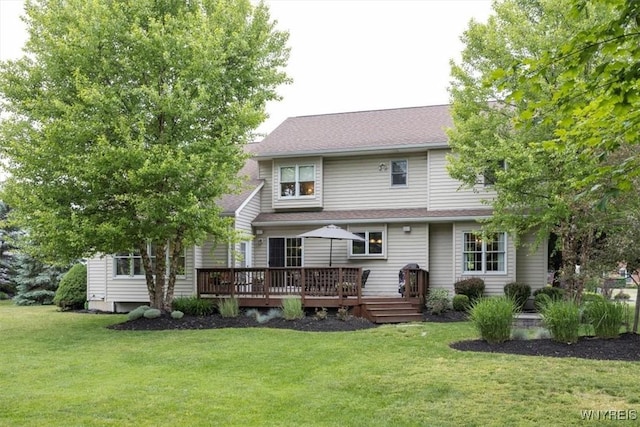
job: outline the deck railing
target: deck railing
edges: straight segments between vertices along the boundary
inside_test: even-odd
[[[197,282],[198,296],[223,296],[268,298],[274,296],[298,295],[302,297],[336,297],[340,299],[351,297],[361,298],[362,269],[349,267],[295,267],[290,268],[214,268],[197,270]]]
[[[419,299],[422,304],[424,304],[427,291],[428,291],[428,271],[420,269],[404,269],[404,276],[405,280],[404,297],[406,299]]]

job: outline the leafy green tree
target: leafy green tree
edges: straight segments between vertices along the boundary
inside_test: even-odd
[[[9,178],[3,196],[13,206],[12,219],[28,227],[29,236],[40,253],[53,258],[70,260],[102,253],[137,251],[141,252],[151,306],[163,309],[170,309],[179,257],[185,246],[201,242],[208,234],[219,240],[231,239],[227,221],[220,217],[216,200],[241,186],[237,175],[245,160],[243,145],[250,139],[252,131],[266,118],[265,102],[278,98],[276,87],[288,81],[283,69],[288,58],[287,33],[276,30],[264,4],[252,5],[249,0],[142,0],[89,2],[85,0],[28,0],[26,21],[29,34],[24,58],[0,64],[0,97],[10,118],[0,123],[0,154],[8,159]],[[168,253],[169,264],[159,255],[153,264],[147,247],[152,243],[157,253]]]
[[[550,65],[535,79],[522,78],[522,68],[571,39],[574,34],[606,18],[608,10],[597,5],[588,7],[592,14],[590,20],[568,19],[566,13],[570,0],[507,0],[494,5],[494,15],[485,23],[471,22],[462,39],[466,46],[459,64],[453,63],[451,92],[454,127],[449,133],[452,154],[449,159],[449,174],[467,186],[486,193],[486,200],[494,209],[493,218],[485,225],[489,231],[506,230],[517,236],[527,232],[536,232],[539,244],[551,233],[558,235],[563,264],[562,273],[564,286],[579,293],[583,285],[574,275],[575,266],[587,264],[592,242],[602,233],[598,226],[604,223],[602,214],[594,209],[590,199],[578,197],[581,191],[570,184],[584,178],[599,160],[584,158],[571,148],[549,151],[544,143],[554,136],[556,125],[550,118],[556,117],[558,106],[541,102],[551,98],[568,77],[563,75],[563,67]],[[577,74],[571,77],[578,81],[586,76]],[[540,105],[533,115],[530,105]]]

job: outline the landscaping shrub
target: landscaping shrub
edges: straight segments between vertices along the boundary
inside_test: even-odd
[[[466,295],[469,299],[471,303],[482,296],[485,288],[485,284],[483,279],[478,278],[470,278],[468,279],[464,279],[454,283],[454,288],[456,294]]]
[[[250,309],[246,311],[245,315],[248,317],[254,317],[257,322],[261,324],[265,323],[273,319],[278,318],[282,318],[283,316],[282,310],[276,308],[272,308],[265,314],[261,314],[259,310],[255,309]]]
[[[439,315],[446,311],[450,307],[449,294],[449,290],[438,288],[429,290],[426,301],[426,307],[429,312],[433,315]]]
[[[181,319],[184,317],[184,313],[180,311],[175,310],[171,312],[171,317],[174,319]]]
[[[162,312],[158,309],[152,308],[148,308],[150,309],[145,310],[143,314],[143,317],[150,319],[155,319],[161,317]]]
[[[469,297],[465,295],[459,294],[461,295],[456,295],[453,297],[452,304],[453,310],[458,311],[466,311],[469,309],[470,303]]]
[[[339,320],[345,321],[349,319],[349,311],[348,307],[339,307],[337,310],[336,314],[336,318]]]
[[[531,287],[527,284],[516,282],[512,282],[504,285],[504,292],[507,297],[513,299],[519,309],[523,308],[531,294]]]
[[[326,308],[322,307],[323,308],[316,309],[315,314],[315,318],[318,320],[324,320],[326,319],[328,315],[328,311]]]
[[[9,299],[9,295],[4,292],[0,291],[0,300],[5,300]]]
[[[553,299],[546,295],[546,302],[541,305],[540,312],[546,327],[550,331],[552,338],[556,341],[564,343],[574,343],[578,341],[580,322],[580,310],[578,305],[575,301],[558,299],[558,300]]]
[[[215,311],[215,306],[211,300],[198,298],[197,296],[192,296],[190,297],[179,297],[174,299],[172,303],[172,309],[183,312],[184,314],[194,316],[203,316],[210,315]]]
[[[510,338],[514,315],[517,311],[514,301],[508,297],[504,296],[499,297],[483,298],[478,300],[473,303],[469,311],[469,317],[472,322],[480,334],[481,338],[485,340],[490,344],[504,342]]]
[[[21,306],[38,305],[49,305],[53,304],[53,300],[55,296],[55,292],[48,290],[35,290],[27,292],[23,293],[20,293],[13,298],[13,302],[17,305]]]
[[[548,286],[538,289],[533,292],[534,300],[534,307],[539,311],[541,310],[541,306],[549,300],[561,300],[564,294],[564,290],[560,288]]]
[[[593,292],[583,292],[582,297],[582,301],[583,305],[596,301],[606,301],[605,297],[601,294]]]
[[[617,301],[625,301],[630,299],[630,295],[627,293],[621,290],[616,294],[614,295],[614,299]]]
[[[145,311],[149,310],[151,308],[147,305],[142,305],[133,310],[128,313],[128,320],[135,320],[139,319],[143,317]]]
[[[86,290],[87,288],[87,270],[85,264],[76,264],[63,276],[55,293],[53,303],[63,310],[71,310],[83,308],[87,298]]]
[[[295,297],[288,297],[282,299],[282,307],[283,317],[287,320],[291,320],[302,319],[305,315],[304,311],[302,307],[302,302],[301,298]]]
[[[234,318],[239,316],[239,304],[236,298],[230,297],[232,298],[223,298],[219,300],[217,306],[220,313],[222,317],[229,318]]]
[[[594,333],[597,337],[604,338],[617,338],[620,332],[620,328],[623,323],[625,317],[625,313],[628,308],[626,304],[619,302],[612,302],[603,299],[591,301],[585,304],[584,309],[585,320],[593,327]]]

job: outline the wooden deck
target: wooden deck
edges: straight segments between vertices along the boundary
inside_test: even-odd
[[[291,296],[301,297],[304,307],[352,307],[355,315],[363,315],[362,307],[368,298],[362,296],[362,268],[354,267],[299,267],[297,268],[214,268],[197,270],[197,284],[198,298],[219,298],[232,297],[237,298],[241,307],[278,307],[282,305],[282,299]],[[404,271],[406,279],[404,296],[398,298],[420,305],[424,304],[424,299],[428,286],[428,272],[418,269],[409,269]]]

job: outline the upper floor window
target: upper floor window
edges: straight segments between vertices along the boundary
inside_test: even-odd
[[[297,165],[295,166],[286,166],[280,167],[280,197],[296,197],[315,196],[315,165]]]
[[[390,162],[391,166],[391,186],[407,186],[407,178],[408,164],[407,160],[393,160]]]
[[[350,255],[354,257],[380,257],[384,256],[385,240],[385,235],[384,230],[376,229],[370,229],[372,230],[360,231],[353,231],[353,233],[363,238],[365,241],[351,241],[351,250]]]
[[[481,233],[465,232],[463,235],[463,271],[477,273],[490,273],[497,272],[502,273],[506,272],[506,233],[497,233],[483,237]]]
[[[114,255],[114,267],[116,276],[125,277],[144,277],[144,270],[142,261],[142,257],[139,251],[134,251],[132,252],[120,252]],[[186,274],[186,258],[185,251],[183,251],[178,259],[176,275],[183,276]],[[147,248],[152,266],[152,269],[155,269],[156,256],[156,249],[155,245],[149,244]],[[167,270],[169,269],[169,253],[165,253]]]

